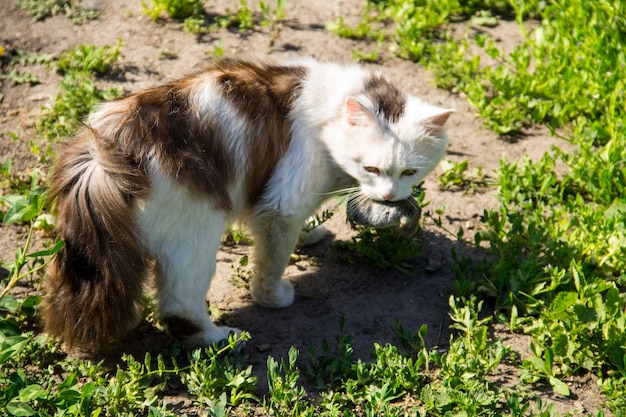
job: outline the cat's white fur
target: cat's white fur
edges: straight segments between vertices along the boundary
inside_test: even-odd
[[[409,197],[413,189],[435,166],[444,154],[447,141],[442,127],[451,111],[429,105],[410,95],[403,96],[397,111],[402,116],[385,117],[363,83],[374,78],[374,88],[389,88],[383,78],[357,66],[343,66],[306,59],[286,64],[286,68],[303,69],[298,90],[289,108],[289,144],[279,158],[258,200],[251,204],[248,195],[249,170],[255,171],[258,163],[247,139],[258,128],[224,91],[230,79],[222,80],[219,67],[186,79],[184,87],[188,94],[188,107],[200,126],[219,126],[219,138],[235,168],[225,184],[226,198],[232,203],[227,208],[210,194],[199,194],[175,179],[158,147],[148,150],[140,169],[145,175],[146,190],[129,198],[128,220],[136,229],[138,253],[156,260],[155,269],[159,315],[165,319],[172,317],[189,325],[193,331],[183,332],[187,343],[194,346],[206,345],[226,337],[234,329],[216,326],[207,314],[205,297],[216,268],[216,257],[221,236],[228,222],[244,220],[248,225],[254,240],[254,267],[256,275],[251,282],[251,295],[258,305],[275,308],[288,307],[294,300],[294,287],[282,275],[306,219],[333,193],[356,185],[370,199],[398,201]],[[104,104],[89,119],[89,127],[96,134],[85,140],[93,159],[86,164],[91,168],[105,164],[106,152],[93,143],[99,137],[118,137],[126,141],[139,140],[136,132],[118,133],[131,107],[131,98]],[[73,336],[71,329],[59,330],[54,314],[65,308],[51,300],[47,309],[49,331],[83,345],[86,335]],[[68,273],[60,267],[51,273],[55,291],[59,294]],[[60,183],[64,176],[80,176],[61,171],[77,164],[70,162],[58,166],[53,182]],[[111,178],[94,178],[90,180],[109,184],[112,195],[117,192]],[[56,190],[55,195],[59,202],[69,192]],[[60,211],[67,211],[62,201],[58,205]],[[94,337],[102,339],[103,330]]]

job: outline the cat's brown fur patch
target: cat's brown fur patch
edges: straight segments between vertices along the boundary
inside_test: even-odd
[[[226,187],[234,172],[234,165],[227,151],[227,146],[220,136],[220,127],[210,119],[204,122],[199,121],[197,110],[192,108],[189,100],[192,88],[199,80],[192,76],[131,95],[118,101],[116,110],[108,113],[104,118],[120,119],[108,139],[118,143],[137,165],[146,169],[153,155],[161,168],[171,178],[190,189],[192,193],[207,194],[214,198],[218,207],[227,210],[232,206]]]
[[[246,187],[247,191],[246,202],[249,207],[253,207],[261,195],[276,165],[288,148],[290,140],[290,126],[289,113],[301,87],[302,78],[307,74],[305,68],[267,65],[257,65],[247,62],[232,60],[225,60],[219,64],[217,79],[224,97],[235,106],[249,124],[246,141],[248,151],[252,157],[253,164],[246,165]]]
[[[289,130],[290,126],[289,113],[301,87],[301,82],[306,73],[305,68],[264,65],[259,65],[237,60],[223,60],[215,65],[191,76],[131,95],[118,101],[118,109],[110,112],[104,117],[112,117],[110,125],[117,126],[111,136],[134,158],[139,165],[145,167],[151,154],[156,153],[159,163],[165,172],[195,193],[208,194],[217,199],[218,207],[227,210],[232,206],[226,188],[235,173],[234,164],[223,133],[230,130],[230,126],[224,126],[210,117],[201,119],[190,102],[191,91],[201,83],[213,78],[217,83],[217,87],[226,101],[237,109],[246,128],[244,141],[252,163],[244,166],[247,192],[246,203],[250,208],[255,205],[276,165],[288,148],[290,139]]]
[[[386,121],[395,122],[399,120],[404,113],[407,98],[405,94],[403,93],[381,74],[372,75],[366,80],[364,85],[366,94],[370,97],[377,111]]]

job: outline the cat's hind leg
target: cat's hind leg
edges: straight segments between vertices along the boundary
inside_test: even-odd
[[[169,332],[183,342],[183,346],[190,348],[203,347],[227,338],[230,332],[241,334],[240,330],[228,327],[215,325],[207,312],[206,294],[210,285],[211,278],[215,271],[215,261],[212,265],[205,260],[212,255],[212,251],[207,250],[197,256],[183,257],[173,262],[160,260],[157,264],[156,273],[159,320],[166,325]],[[185,272],[179,273],[184,262],[191,262]]]
[[[225,224],[225,213],[214,209],[210,200],[194,197],[175,187],[168,187],[167,192],[154,192],[143,209],[140,223],[143,235],[151,252],[156,261],[155,278],[157,293],[159,318],[173,335],[182,339],[185,347],[197,347],[206,346],[228,337],[230,332],[241,333],[236,329],[216,326],[209,317],[206,298],[210,283],[216,269],[216,257]]]

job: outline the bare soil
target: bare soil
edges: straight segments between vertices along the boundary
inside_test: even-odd
[[[251,253],[248,246],[224,246],[218,256],[218,271],[208,295],[212,310],[221,322],[247,330],[253,337],[244,350],[262,382],[268,356],[283,357],[292,345],[304,353],[312,346],[320,346],[324,338],[332,342],[339,335],[340,319],[345,318],[345,333],[353,334],[356,357],[367,359],[374,343],[398,343],[393,331],[394,320],[399,319],[404,326],[416,330],[423,324],[428,324],[428,344],[445,348],[449,337],[448,301],[453,281],[451,250],[455,249],[460,256],[482,257],[481,253],[459,242],[427,220],[423,232],[423,252],[414,259],[417,276],[407,276],[395,270],[382,271],[374,267],[340,262],[332,248],[332,241],[348,241],[354,234],[345,219],[342,207],[327,224],[331,234],[314,246],[299,248],[295,262],[287,268],[286,274],[296,287],[296,301],[291,307],[278,311],[253,305],[241,273],[236,271],[240,258]],[[12,0],[3,0],[0,18],[0,44],[10,51],[15,49],[56,55],[72,46],[83,43],[101,46],[123,40],[123,56],[103,83],[119,85],[127,92],[133,92],[200,68],[211,58],[214,47],[222,42],[226,55],[262,57],[278,60],[303,56],[348,63],[354,48],[370,52],[376,45],[339,38],[324,29],[326,23],[342,15],[349,22],[358,22],[363,5],[360,0],[288,0],[286,6],[287,19],[276,31],[263,27],[242,34],[235,30],[225,30],[199,37],[182,32],[178,21],[170,20],[154,22],[143,13],[140,1],[110,0],[92,2],[101,12],[101,16],[80,26],[73,25],[65,16],[55,16],[36,23]],[[456,109],[448,124],[450,144],[446,158],[452,161],[470,160],[470,169],[480,167],[489,175],[498,168],[500,159],[538,158],[553,145],[564,145],[541,128],[533,128],[514,141],[504,140],[485,128],[473,109],[463,97],[435,88],[428,72],[418,65],[397,58],[383,49],[379,63],[366,65],[384,72],[408,91],[436,105]],[[16,172],[23,176],[39,165],[29,149],[29,141],[34,139],[34,124],[41,115],[43,106],[54,98],[60,77],[42,65],[32,65],[27,70],[36,74],[42,82],[32,86],[0,81],[0,163],[11,157]],[[424,183],[430,211],[445,207],[444,225],[455,233],[462,226],[469,235],[481,227],[480,217],[485,209],[497,207],[494,188],[471,193],[439,191],[438,169]],[[556,402],[558,410],[576,413],[597,412],[601,399],[593,378],[584,376],[570,384],[573,394],[568,398],[556,397],[547,390],[537,392],[547,400]],[[158,350],[170,341],[163,334],[143,326],[124,348],[130,351]],[[11,260],[16,249],[25,239],[25,227],[0,225],[0,259]],[[514,22],[501,21],[497,27],[485,30],[504,47],[510,48],[521,38]],[[523,357],[528,354],[528,339],[499,328],[493,333]],[[205,7],[209,14],[222,15],[239,3],[222,0],[213,0]],[[517,382],[509,370],[502,368],[502,383],[513,385]],[[15,132],[21,140],[16,141],[4,132]],[[261,394],[266,389],[260,382]]]

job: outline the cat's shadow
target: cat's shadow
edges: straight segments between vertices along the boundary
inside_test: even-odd
[[[216,324],[238,327],[250,333],[252,339],[240,350],[258,378],[259,395],[267,394],[267,358],[271,356],[278,359],[285,357],[292,346],[300,352],[300,360],[306,362],[311,348],[320,353],[325,341],[332,350],[337,348],[337,340],[344,335],[351,335],[354,359],[369,360],[375,343],[401,345],[393,329],[396,322],[416,333],[423,324],[427,325],[426,344],[430,347],[446,347],[449,336],[448,300],[451,293],[454,276],[451,252],[453,247],[459,258],[464,256],[475,257],[480,256],[476,250],[439,234],[425,231],[422,238],[423,252],[411,262],[416,275],[411,276],[394,269],[382,270],[372,266],[352,264],[339,260],[332,250],[332,238],[326,238],[321,243],[299,249],[300,256],[307,261],[313,259],[319,264],[314,267],[290,266],[287,276],[295,286],[296,296],[293,306],[283,309],[267,309],[254,304],[244,288],[235,291],[237,300],[230,303],[230,308],[221,309]],[[120,359],[123,352],[142,362],[147,352],[155,359],[159,354],[177,356],[179,361],[185,362],[186,355],[179,343],[162,329],[144,321],[120,346],[104,358],[104,365],[114,370],[117,365],[124,366]],[[239,256],[244,251],[234,248],[234,255]],[[227,281],[231,277],[215,277]]]
[[[350,264],[338,259],[332,248],[332,239],[328,239],[316,245],[299,249],[301,256],[315,259],[320,265],[295,274],[291,279],[296,290],[296,300],[290,308],[279,310],[268,309],[246,302],[226,314],[227,324],[240,326],[248,331],[252,338],[244,350],[258,378],[260,391],[265,392],[267,357],[278,358],[286,357],[292,345],[300,352],[300,360],[306,362],[311,348],[320,353],[325,342],[336,350],[338,339],[344,335],[351,335],[354,359],[369,360],[375,344],[401,345],[394,329],[397,322],[415,334],[423,324],[427,326],[426,343],[429,348],[446,348],[450,337],[449,300],[455,278],[452,254],[453,247],[458,259],[468,257],[478,259],[483,255],[475,249],[438,233],[424,231],[421,238],[423,251],[410,262],[415,275],[408,275],[396,269],[382,270],[370,265]]]

